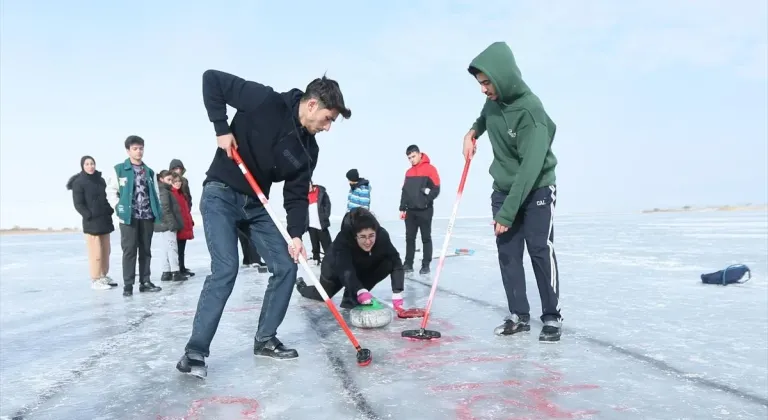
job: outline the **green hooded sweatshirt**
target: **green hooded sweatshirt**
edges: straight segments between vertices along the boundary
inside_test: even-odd
[[[556,126],[544,109],[540,100],[529,88],[523,80],[512,51],[505,42],[494,42],[470,62],[469,73],[473,74],[479,71],[485,74],[494,86],[497,94],[497,100],[487,99],[479,117],[472,127],[477,138],[487,131],[494,156],[489,172],[494,180],[493,185],[494,190],[508,194],[494,220],[502,225],[511,226],[522,205],[533,189],[555,185],[556,180],[555,171],[557,161],[551,150],[551,144],[555,136]]]

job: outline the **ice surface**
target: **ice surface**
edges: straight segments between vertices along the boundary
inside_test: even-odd
[[[122,298],[120,288],[95,292],[88,287],[85,245],[81,235],[3,236],[0,240],[0,417],[10,419],[456,419],[766,419],[768,409],[768,216],[761,212],[709,213],[558,217],[555,232],[561,280],[564,329],[561,343],[539,344],[539,297],[527,255],[525,261],[533,321],[531,333],[507,338],[493,337],[492,330],[507,313],[489,219],[458,219],[450,247],[474,248],[476,254],[446,259],[429,327],[444,334],[440,341],[419,344],[401,339],[400,331],[418,327],[420,319],[397,320],[382,330],[353,330],[363,346],[373,350],[373,364],[363,368],[356,366],[354,350],[323,303],[306,301],[296,293],[278,337],[301,353],[298,360],[280,362],[252,356],[252,340],[267,276],[243,269],[212,345],[208,378],[203,381],[177,372],[174,367],[188,338],[199,292],[210,265],[202,230],[188,245],[188,266],[198,274],[182,285],[161,284],[163,292]],[[722,269],[731,263],[745,263],[754,271],[750,283],[725,287],[700,284],[699,274]],[[429,279],[407,281],[406,306],[423,306],[429,292]],[[119,234],[112,234],[112,271],[114,280],[120,279]],[[447,221],[434,221],[435,254],[433,276]],[[404,250],[402,222],[385,223]],[[391,297],[388,280],[373,290],[384,301]],[[159,278],[159,260],[154,260],[152,277]]]

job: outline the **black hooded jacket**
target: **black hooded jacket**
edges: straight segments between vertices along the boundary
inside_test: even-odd
[[[172,159],[169,166],[169,170],[173,170],[176,168],[181,168],[182,184],[180,190],[183,196],[186,200],[191,210],[193,208],[191,192],[189,186],[189,182],[187,178],[183,176],[186,172],[183,162],[179,159]]]
[[[217,136],[233,133],[237,144],[237,149],[247,167],[268,199],[272,183],[283,182],[284,205],[287,215],[287,229],[290,237],[301,237],[308,227],[308,191],[312,173],[317,163],[319,148],[314,136],[308,133],[298,120],[299,101],[304,92],[296,88],[282,93],[275,92],[271,87],[216,70],[206,70],[203,75],[203,98],[209,119],[213,124]],[[217,148],[214,158],[207,172],[204,184],[213,181],[220,182],[241,193],[258,198],[239,168],[223,149]],[[237,110],[229,126],[226,105],[230,105]]]
[[[106,183],[102,176],[100,171],[95,171],[92,175],[83,171],[71,177],[66,185],[67,190],[71,190],[73,195],[73,203],[76,210],[82,217],[82,227],[84,233],[94,235],[101,235],[110,233],[114,231],[114,224],[112,218],[114,210],[108,203],[106,195]]]
[[[349,218],[345,216],[339,232],[333,242],[330,251],[322,261],[321,272],[322,277],[341,284],[341,279],[345,277],[347,284],[343,285],[351,290],[353,297],[363,286],[360,280],[377,269],[384,262],[390,262],[394,268],[391,274],[391,285],[393,293],[401,293],[404,288],[404,273],[401,259],[399,253],[393,244],[389,234],[386,229],[380,226],[376,231],[376,240],[370,252],[366,252],[357,244],[356,233],[349,222]]]

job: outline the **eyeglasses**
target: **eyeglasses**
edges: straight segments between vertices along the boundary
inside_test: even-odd
[[[356,237],[357,241],[362,242],[371,241],[375,240],[376,236],[376,234],[374,233],[372,233],[368,235],[357,235]]]

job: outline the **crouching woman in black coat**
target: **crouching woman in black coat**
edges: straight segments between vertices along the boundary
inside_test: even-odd
[[[66,185],[67,189],[72,191],[74,207],[82,217],[82,227],[87,246],[91,281],[91,288],[97,290],[105,290],[118,285],[108,275],[111,249],[110,242],[110,233],[114,231],[114,226],[112,218],[114,211],[107,201],[105,189],[106,183],[100,172],[96,170],[95,161],[91,156],[82,156],[80,164],[82,171],[71,177]]]
[[[404,273],[401,258],[393,244],[387,231],[381,227],[375,217],[366,208],[356,208],[345,215],[339,232],[333,242],[328,255],[322,260],[320,282],[327,294],[332,297],[343,288],[345,288],[341,308],[352,308],[360,304],[370,304],[372,297],[370,292],[376,285],[387,277],[391,277],[392,301],[395,310],[402,310],[404,282]],[[296,288],[304,298],[322,301],[322,297],[314,286],[308,286],[302,279],[298,279]]]

